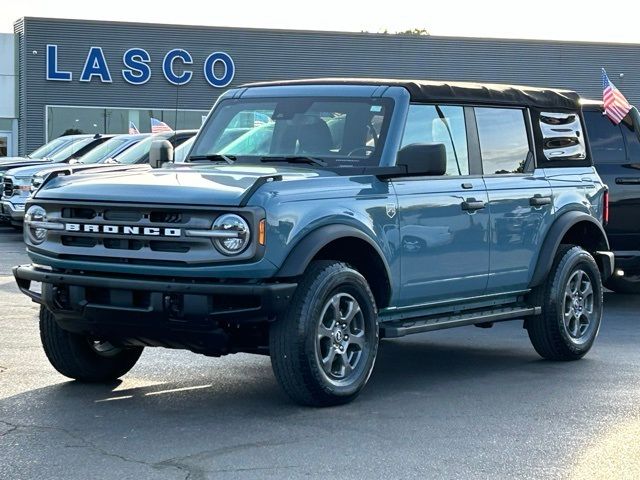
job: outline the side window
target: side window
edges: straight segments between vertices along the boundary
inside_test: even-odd
[[[499,174],[511,174],[524,173],[530,153],[530,147],[523,110],[519,109],[497,108],[476,108],[475,112],[484,174],[488,175]]]
[[[586,124],[586,128],[593,158],[594,164],[607,163],[625,163],[625,152],[623,139],[620,127],[613,124],[609,118],[604,115],[599,111],[585,111],[584,116]],[[635,132],[631,132],[634,137]]]
[[[633,123],[629,122],[627,117],[620,125],[622,131],[626,141],[627,153],[629,158],[628,162],[637,163],[640,159],[640,140],[638,137],[638,133],[634,127]]]
[[[447,165],[446,176],[469,175],[469,165],[465,121],[463,107],[457,106],[414,105],[410,106],[401,147],[415,143],[440,143],[445,145],[447,156]]]

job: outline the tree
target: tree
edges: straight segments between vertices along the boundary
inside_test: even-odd
[[[406,30],[404,31],[396,32],[396,34],[401,35],[425,36],[430,36],[430,35],[429,31],[423,28],[414,28],[412,29]]]
[[[80,134],[84,133],[80,130],[75,128],[70,128],[66,130],[65,130],[61,136],[74,135]]]

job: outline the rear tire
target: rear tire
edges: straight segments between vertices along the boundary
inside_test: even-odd
[[[546,359],[566,361],[580,359],[590,350],[599,332],[602,317],[603,293],[600,273],[593,257],[579,246],[561,245],[557,252],[550,272],[545,283],[536,289],[532,296],[532,302],[537,306],[542,305],[542,313],[527,320],[526,327],[531,341],[538,354]]]
[[[271,361],[276,379],[285,392],[296,402],[303,405],[320,407],[344,404],[353,400],[366,384],[372,371],[377,353],[379,335],[377,313],[374,297],[364,277],[345,263],[334,261],[315,261],[308,267],[295,293],[289,308],[285,315],[272,324],[269,338]]]
[[[86,382],[107,382],[115,380],[127,373],[136,363],[143,351],[143,347],[122,348],[114,346],[107,342],[96,342],[83,335],[69,332],[60,328],[51,312],[42,305],[40,312],[40,332],[42,344],[47,357],[54,368],[63,375],[76,380]]]

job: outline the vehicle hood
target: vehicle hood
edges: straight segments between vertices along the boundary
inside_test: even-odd
[[[57,177],[46,183],[35,195],[35,199],[120,202],[133,203],[167,203],[183,205],[207,205],[238,206],[246,196],[254,192],[252,188],[261,177],[270,176],[281,176],[283,181],[287,181],[335,174],[328,171],[320,171],[309,168],[303,168],[272,166],[236,165],[230,166],[201,167],[177,166],[171,168],[109,172],[105,170],[96,175],[89,171],[69,176]]]
[[[0,161],[0,172],[3,172],[13,168],[31,165],[43,165],[48,166],[52,165],[51,161],[47,160],[40,160],[32,159],[17,157],[13,157],[9,159],[5,158]]]
[[[36,167],[27,167],[34,169],[30,175],[40,174],[44,175],[56,172],[65,172],[65,174],[70,174],[82,171],[101,168],[117,167],[121,165],[115,164],[103,164],[99,163],[85,164],[78,163],[74,164],[60,163],[55,163],[35,170]],[[24,173],[28,171],[28,169],[24,169]]]
[[[22,166],[14,168],[7,172],[7,175],[11,175],[18,178],[30,177],[39,172],[43,170],[56,169],[61,169],[64,167],[69,167],[69,165],[62,163],[55,163],[45,162],[47,163],[38,164],[27,166]]]
[[[28,157],[4,157],[0,158],[0,165],[4,164],[5,163],[9,163],[32,160]]]

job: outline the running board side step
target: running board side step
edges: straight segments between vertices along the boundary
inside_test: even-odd
[[[509,307],[471,312],[445,316],[424,317],[410,320],[405,320],[380,324],[380,336],[383,338],[395,338],[413,334],[463,326],[513,320],[534,315],[539,315],[541,312],[541,307]]]

